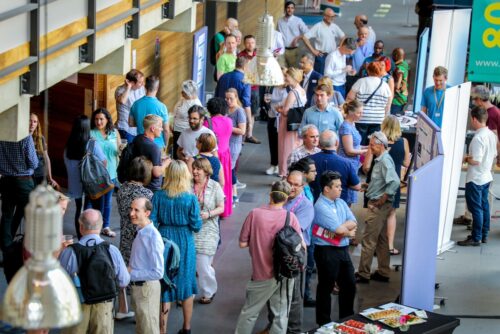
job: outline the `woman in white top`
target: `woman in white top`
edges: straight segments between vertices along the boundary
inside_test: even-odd
[[[280,115],[278,121],[279,124],[278,129],[278,172],[279,176],[284,177],[287,175],[287,159],[291,152],[302,144],[302,140],[299,137],[297,131],[287,131],[287,118],[289,110],[293,108],[305,106],[307,99],[305,90],[301,87],[300,83],[303,77],[303,72],[300,70],[292,67],[288,69],[285,77],[285,81],[288,85],[290,89],[283,106],[278,107],[277,111]]]
[[[367,67],[368,76],[360,79],[352,86],[351,91],[347,94],[346,102],[357,100],[363,103],[363,114],[360,120],[356,123],[356,127],[362,137],[361,145],[368,145],[368,136],[375,132],[380,130],[380,126],[384,119],[389,113],[392,100],[392,94],[389,85],[380,78],[384,73],[384,65],[380,62],[376,61],[368,64]]]
[[[173,151],[174,159],[177,159],[177,150],[178,146],[177,142],[180,135],[183,131],[189,128],[188,115],[188,111],[193,105],[197,105],[202,106],[201,102],[198,97],[198,91],[196,83],[192,80],[187,80],[182,83],[181,99],[175,104],[174,110],[174,114],[173,135],[174,149]]]

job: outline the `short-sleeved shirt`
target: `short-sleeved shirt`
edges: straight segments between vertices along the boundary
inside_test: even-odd
[[[247,123],[246,115],[243,109],[244,108],[236,108],[236,110],[232,113],[228,113],[227,115],[232,121],[233,127],[238,127],[238,125],[243,123]],[[230,145],[241,145],[242,141],[243,135],[238,135],[232,134],[230,140]]]
[[[143,134],[144,132],[143,121],[146,116],[150,114],[156,115],[162,118],[163,122],[166,123],[168,122],[168,111],[166,106],[155,97],[144,96],[133,104],[131,108],[130,117],[134,118],[137,128],[137,134]],[[165,142],[168,138],[164,140],[163,135],[155,139],[155,143],[161,148],[165,147]]]
[[[283,36],[284,40],[285,47],[292,47],[291,44],[293,40],[298,36],[305,34],[309,30],[307,26],[301,18],[294,15],[288,17],[285,16],[279,19],[277,24],[278,30]]]
[[[118,152],[117,130],[112,130],[105,138],[98,129],[92,129],[90,132],[91,137],[96,140],[96,144],[100,146],[106,158],[107,163],[106,168],[112,180],[117,178]]]
[[[443,126],[442,125],[443,111],[445,99],[445,90],[435,90],[436,87],[432,86],[425,89],[423,94],[422,103],[422,107],[427,107],[427,114],[431,120],[439,127]],[[447,84],[446,88],[450,87]]]
[[[343,121],[343,117],[338,109],[329,104],[324,111],[320,111],[316,105],[314,105],[307,109],[304,113],[300,128],[301,129],[305,126],[310,124],[314,125],[318,128],[319,134],[326,130],[330,130],[337,133]],[[301,130],[298,131],[301,133]]]
[[[389,195],[389,201],[393,201],[395,195],[400,186],[400,178],[396,171],[394,162],[387,150],[382,154],[375,158],[375,163],[372,170],[371,179],[367,190],[366,191],[366,197],[371,200],[377,200],[385,194]]]
[[[118,118],[116,125],[119,130],[123,130],[134,136],[138,133],[136,127],[129,127],[129,117],[130,109],[134,102],[145,96],[145,91],[144,87],[139,87],[141,88],[135,90],[131,89],[129,92],[127,100],[125,104],[117,102],[117,106]],[[118,100],[126,91],[126,86],[125,84],[118,87],[115,91],[115,99]]]
[[[487,123],[487,125],[490,130],[499,132],[500,130],[500,110],[495,106],[493,106],[487,109],[488,116]]]
[[[344,32],[334,23],[327,25],[323,20],[313,26],[305,35],[308,39],[315,39],[314,47],[318,50],[325,53],[330,53],[334,51],[337,47],[337,41],[338,41],[345,36]]]
[[[205,133],[209,133],[216,137],[213,131],[203,126],[199,130],[194,131],[190,128],[181,133],[177,143],[183,150],[183,154],[186,156],[192,157],[196,156],[199,152],[196,146],[196,141],[201,134]]]
[[[478,130],[477,130],[469,146],[469,154],[473,160],[479,162],[479,165],[473,165],[469,164],[466,176],[466,183],[471,182],[479,186],[483,185],[492,181],[493,177],[491,171],[495,157],[497,156],[497,152],[496,148],[497,138],[493,132],[488,127],[484,127]]]
[[[369,76],[369,77],[362,78],[356,81],[352,88],[352,90],[356,92],[356,99],[360,102],[364,103],[363,114],[359,122],[365,124],[381,124],[385,116],[385,111],[388,101],[392,94],[389,86],[386,82],[382,82],[381,86],[377,89],[381,81],[381,78]],[[366,104],[365,102],[376,89],[376,91],[372,98]]]
[[[153,166],[161,166],[161,149],[150,139],[141,134],[135,137],[133,143],[134,146],[133,151],[133,157],[143,156],[152,162]],[[151,190],[154,191],[161,189],[162,181],[162,177],[156,177],[152,176],[150,184],[145,187]]]
[[[340,198],[333,200],[330,199],[321,194],[314,206],[315,215],[314,218],[313,225],[317,225],[330,231],[333,232],[347,221],[356,221],[355,217],[345,201]],[[326,246],[332,246],[330,243],[317,237],[313,236],[313,242],[315,245]],[[338,246],[339,247],[349,246],[349,240],[347,237],[343,237]]]
[[[219,58],[216,65],[217,71],[222,73],[224,74],[232,71],[235,69],[236,57],[234,54],[230,53],[223,53]]]
[[[189,128],[188,111],[191,107],[195,105],[202,106],[201,102],[198,98],[192,99],[185,99],[183,98],[179,101],[178,101],[174,108],[174,131],[181,132]]]
[[[395,90],[394,94],[394,98],[392,102],[393,105],[402,106],[406,104],[408,99],[408,83],[407,83],[409,71],[409,66],[407,62],[403,60],[402,62],[396,65],[396,69],[393,73],[395,83],[401,75],[401,86],[399,91]]]
[[[306,196],[303,192],[296,197],[287,201],[283,207],[288,211],[293,212],[296,216],[300,224],[304,240],[304,241],[308,247],[311,241],[310,238],[309,231],[314,218],[314,208],[312,203]]]
[[[237,90],[239,100],[240,100],[244,108],[251,107],[251,86],[243,82],[244,74],[241,70],[234,70],[230,72],[223,74],[218,80],[215,92],[215,96],[225,98],[225,93],[229,88],[233,88]]]
[[[276,208],[265,205],[251,210],[244,222],[240,233],[239,242],[248,242],[252,265],[252,280],[257,281],[268,280],[274,278],[273,263],[273,245],[277,232],[284,226],[287,212],[284,208]],[[298,233],[302,235],[300,226],[298,220],[294,214],[290,212],[290,224]]]

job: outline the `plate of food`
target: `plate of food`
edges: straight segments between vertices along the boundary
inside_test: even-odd
[[[365,333],[367,332],[362,329],[352,327],[344,325],[345,324],[341,324],[337,326],[336,325],[335,332],[333,333],[344,334],[367,334]]]
[[[423,323],[427,321],[417,316],[409,314],[410,315],[404,315],[396,317],[378,320],[382,323],[393,328],[398,328],[402,326],[403,325],[415,325]]]
[[[382,310],[376,309],[368,309],[364,311],[360,313],[360,314],[369,319],[375,321],[383,319],[390,318],[398,317],[402,314],[399,310],[391,309]]]

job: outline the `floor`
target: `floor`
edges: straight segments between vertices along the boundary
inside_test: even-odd
[[[268,167],[269,159],[264,123],[256,123],[256,136],[264,141],[261,145],[245,144],[240,165],[240,180],[249,186],[240,193],[241,199],[232,217],[222,221],[222,244],[214,261],[219,288],[213,303],[209,305],[195,304],[192,325],[193,333],[232,333],[245,297],[245,286],[250,276],[251,270],[249,252],[238,248],[238,237],[241,225],[250,209],[268,202],[269,185],[278,178],[265,175],[264,170]],[[435,312],[452,315],[492,316],[500,315],[500,268],[498,260],[500,256],[500,226],[497,220],[493,220],[489,243],[480,247],[454,248],[449,252],[441,254],[442,260],[428,259],[437,262],[437,281],[441,283],[436,295],[447,297],[446,305]],[[416,18],[411,10],[409,21],[415,26],[407,27],[407,19],[408,7],[403,5],[406,1],[394,0],[379,1],[366,0],[362,1],[346,1],[342,8],[342,15],[337,21],[348,35],[354,34],[353,18],[359,12],[371,13],[369,19],[377,34],[377,38],[382,39],[386,42],[386,50],[391,50],[398,45],[404,47],[410,60],[415,58],[415,46]],[[374,282],[359,287],[355,306],[362,310],[368,307],[395,300],[399,293],[400,285],[400,272],[392,272],[390,284]],[[459,334],[482,333],[500,333],[500,320],[467,319],[461,318],[461,326],[454,332]],[[182,326],[182,309],[174,307],[171,312],[169,323],[170,333],[176,333]],[[398,213],[398,228],[396,240],[396,247],[403,250],[405,209],[401,208]],[[134,333],[134,320],[115,321],[115,333]],[[71,205],[64,221],[64,234],[75,234],[72,219],[75,205]],[[314,309],[306,308],[304,312],[303,329],[315,328]],[[452,240],[462,240],[468,233],[464,226],[454,226]],[[266,323],[264,310],[255,325],[255,333],[264,328]],[[115,231],[119,230],[118,215],[114,204],[111,224]],[[358,204],[353,209],[359,222],[363,222],[364,213]],[[0,298],[6,289],[4,276],[0,274]],[[459,198],[457,208],[457,216],[463,212],[464,200]],[[359,252],[354,249],[352,258],[356,268],[359,261]],[[394,256],[391,260],[393,264],[401,263],[401,256]],[[334,298],[332,320],[337,318]],[[494,185],[494,192],[500,193],[500,186]],[[498,201],[493,203],[495,210],[500,210]],[[112,242],[119,242],[117,237]]]

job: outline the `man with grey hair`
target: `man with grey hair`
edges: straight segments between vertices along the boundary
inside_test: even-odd
[[[321,151],[318,147],[319,141],[319,132],[316,126],[312,124],[309,124],[304,126],[301,130],[301,137],[303,140],[303,145],[293,150],[289,156],[287,160],[287,164],[288,168],[294,163],[307,156],[317,153]]]
[[[366,191],[366,197],[368,198],[367,215],[365,223],[365,229],[363,233],[361,256],[358,271],[355,275],[357,283],[369,283],[370,279],[382,282],[388,282],[390,274],[390,255],[387,234],[387,219],[392,209],[392,203],[395,194],[399,188],[400,184],[400,179],[396,172],[393,160],[388,152],[388,140],[385,134],[381,131],[376,131],[370,137],[370,142],[369,147],[375,158],[375,162],[372,171],[371,182],[363,187]],[[378,270],[371,274],[371,266],[375,250],[377,254]]]
[[[356,190],[360,190],[360,181],[357,175],[357,171],[350,162],[349,160],[340,156],[335,152],[338,146],[338,138],[336,133],[330,130],[326,130],[321,133],[319,140],[319,144],[322,151],[309,157],[315,162],[317,173],[316,179],[311,184],[311,188],[315,201],[317,200],[322,191],[320,184],[321,175],[328,170],[338,172],[341,176],[341,180],[343,187],[341,197],[348,205],[353,204],[348,202],[347,187]]]
[[[122,256],[117,248],[105,241],[100,237],[103,221],[100,211],[93,209],[86,209],[79,217],[79,228],[82,236],[77,244],[73,244],[63,250],[59,258],[62,266],[71,277],[78,276],[82,284],[82,295],[87,299],[82,301],[82,321],[73,327],[62,329],[61,334],[83,334],[88,332],[95,333],[113,333],[114,328],[113,317],[113,300],[118,293],[118,287],[125,288],[131,280]],[[92,274],[97,270],[103,270],[102,276],[96,277]],[[97,263],[103,266],[98,269],[90,266]],[[111,294],[99,295],[99,293],[109,292],[111,286]],[[113,277],[106,276],[107,268]],[[91,258],[101,255],[98,260]],[[93,300],[88,300],[91,294]],[[106,262],[102,258],[111,260]],[[113,285],[117,282],[118,286]],[[112,293],[116,290],[116,294]]]
[[[158,76],[150,76],[146,78],[145,87],[147,94],[132,105],[129,117],[129,122],[130,126],[137,126],[137,134],[144,134],[143,120],[145,116],[151,114],[160,116],[163,121],[162,127],[163,129],[163,135],[155,139],[155,143],[162,149],[168,145],[169,135],[168,112],[166,105],[159,101],[156,96],[158,92],[160,83]]]
[[[311,106],[312,98],[314,94],[315,89],[318,83],[322,76],[321,74],[314,70],[314,56],[310,53],[305,53],[301,58],[299,63],[299,67],[303,72],[303,79],[301,85],[306,92],[307,100],[305,107],[308,108]]]

